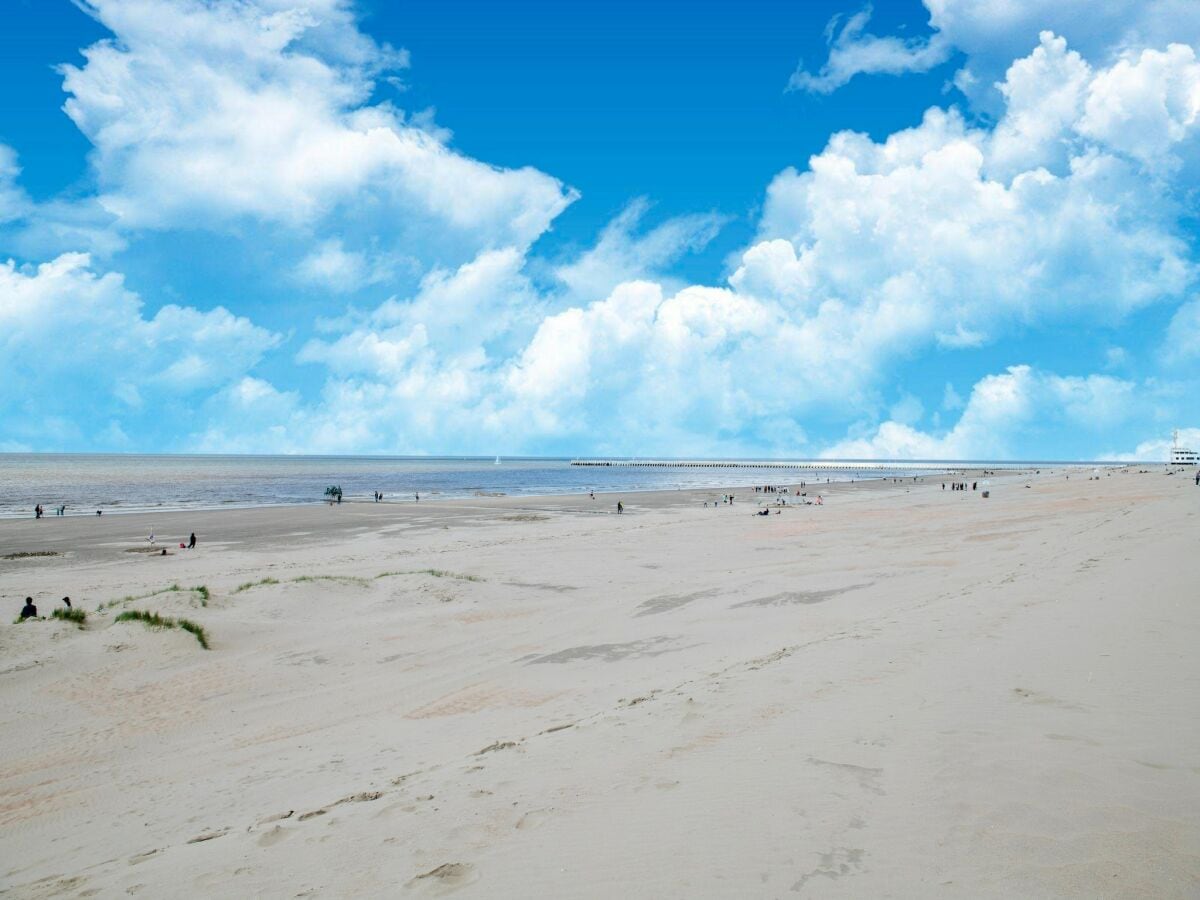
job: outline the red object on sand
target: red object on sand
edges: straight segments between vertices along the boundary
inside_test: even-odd
[[[185,545],[182,541],[179,545],[180,549],[185,549]]]

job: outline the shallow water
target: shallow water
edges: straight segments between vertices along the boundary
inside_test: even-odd
[[[522,495],[635,491],[764,484],[789,485],[864,478],[861,472],[827,470],[817,473],[775,468],[719,468],[579,467],[564,458],[510,458],[496,465],[493,458],[429,457],[271,456],[53,454],[0,454],[0,517],[32,516],[34,505],[41,503],[50,517],[65,502],[68,515],[156,510],[263,506],[321,502],[326,487],[339,484],[346,500],[370,500],[374,491],[383,491],[386,501],[412,501],[416,492],[431,499],[468,497],[483,493]],[[912,476],[913,472],[876,471],[869,477]]]

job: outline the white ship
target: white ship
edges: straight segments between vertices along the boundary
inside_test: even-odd
[[[1180,446],[1178,429],[1173,433],[1173,444],[1171,448],[1170,464],[1191,466],[1200,465],[1200,453],[1194,450]]]

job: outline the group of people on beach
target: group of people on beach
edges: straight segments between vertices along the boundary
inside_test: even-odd
[[[34,507],[35,519],[39,519],[45,516],[45,511],[43,505],[39,503]],[[65,516],[67,505],[65,503],[55,507],[54,512],[56,516]],[[96,510],[96,515],[101,517],[102,511],[100,510]]]
[[[32,597],[25,597],[25,604],[21,610],[19,619],[23,621],[30,618],[39,618],[36,605],[34,605]],[[64,596],[61,601],[67,610],[73,609],[69,596]]]
[[[966,482],[951,482],[950,485],[951,490],[958,491],[964,491],[968,490],[968,486]],[[971,482],[969,489],[973,491],[977,490],[978,482]],[[942,482],[942,490],[946,490],[946,483]]]

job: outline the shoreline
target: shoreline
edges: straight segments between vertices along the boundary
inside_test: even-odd
[[[602,515],[615,514],[615,502],[622,497],[635,498],[625,504],[627,516],[649,509],[691,508],[732,493],[737,508],[758,506],[787,498],[787,509],[801,510],[806,504],[795,502],[801,494],[754,494],[752,485],[725,485],[711,487],[595,492],[595,500],[589,499],[589,492],[541,494],[508,494],[500,496],[444,497],[422,494],[422,500],[386,500],[376,503],[366,497],[331,504],[325,500],[300,503],[151,510],[128,510],[101,516],[87,515],[0,517],[0,573],[6,563],[27,561],[2,559],[8,553],[50,549],[66,554],[111,547],[115,542],[144,543],[152,528],[160,546],[172,551],[195,530],[202,542],[228,538],[260,542],[297,527],[338,531],[373,526],[394,516],[398,522],[435,510],[456,511],[468,519],[497,512]],[[894,478],[890,476],[808,484],[802,489],[812,495],[853,497],[868,492],[891,489],[898,491],[943,480],[943,475]],[[964,480],[991,479],[995,485],[1030,475],[1020,471],[985,474],[982,470],[953,475]],[[779,485],[801,491],[798,485]]]
[[[681,469],[691,472],[703,469],[712,480],[704,484],[673,484],[664,478],[657,484],[642,484],[626,487],[603,485],[597,489],[589,484],[540,487],[535,485],[529,491],[515,490],[508,484],[495,485],[497,492],[510,497],[553,497],[591,490],[605,494],[641,494],[673,489],[692,490],[733,490],[751,488],[757,483],[777,483],[791,485],[804,480],[822,484],[828,470],[838,473],[830,483],[879,479],[952,476],[958,473],[992,471],[999,475],[1042,469],[1123,468],[1127,463],[1043,463],[950,461],[940,468],[925,462],[894,461],[871,463],[869,468],[858,470],[855,466],[869,463],[847,461],[841,466],[832,463],[833,468],[796,468],[764,461],[761,477],[732,474],[740,470],[758,468],[755,461],[666,461],[651,463],[621,459],[608,461],[602,466],[579,468],[661,470]],[[131,515],[264,508],[293,508],[326,502],[317,492],[307,496],[291,493],[289,499],[207,499],[146,505],[106,505],[102,502],[67,502],[68,513],[61,517],[52,515],[63,499],[57,485],[40,485],[18,500],[10,499],[18,493],[8,487],[9,498],[0,512],[0,521],[34,518],[32,508],[39,503],[48,509],[43,518],[90,518],[98,508],[106,515]],[[415,490],[425,496],[449,500],[469,500],[494,494],[486,486],[436,490],[414,485],[383,491],[388,503],[405,503]],[[359,485],[347,501],[370,501],[369,485]],[[734,483],[724,482],[717,473],[735,479]],[[566,458],[552,458],[546,462],[566,463]],[[374,458],[347,457],[348,462]],[[153,483],[139,486],[153,491]],[[267,457],[264,459],[287,459],[291,457]],[[411,478],[416,482],[422,476],[415,474]],[[169,477],[160,484],[171,485]],[[433,473],[430,480],[436,482],[437,474]],[[329,474],[330,481],[340,476]],[[39,499],[39,494],[53,499]],[[146,457],[151,460],[169,457]],[[228,457],[213,457],[224,461]],[[250,462],[257,457],[245,457]]]
[[[329,505],[324,498],[287,502],[252,502],[230,501],[212,505],[148,507],[101,507],[105,516],[124,516],[268,509],[301,508]],[[998,477],[1015,476],[1033,471],[1033,467],[992,470],[981,468],[922,470],[915,474],[893,475],[876,475],[866,474],[855,478],[844,477],[827,481],[814,480],[812,484],[830,487],[847,484],[888,481],[895,477],[904,482],[917,478],[968,477],[973,474],[979,477]],[[522,493],[514,492],[488,492],[469,494],[421,491],[422,497],[434,502],[454,502],[493,499],[550,499],[565,498],[588,492],[584,490],[571,493],[559,491]],[[690,485],[673,488],[659,486],[622,489],[595,489],[594,494],[608,496],[623,494],[636,495],[675,492],[688,492],[754,490],[755,484],[735,484],[715,482],[709,486]],[[54,516],[52,509],[42,519],[85,519],[96,518],[94,510],[87,512],[69,511],[63,516]],[[0,522],[35,519],[31,512],[0,512]],[[398,495],[379,500],[379,505],[403,505],[418,502]],[[369,494],[345,496],[343,504],[374,504]],[[803,478],[778,482],[781,487],[796,487]],[[1095,467],[1090,464],[1061,464],[1066,468],[1080,468]],[[1125,468],[1127,464],[1109,464],[1110,469]]]

